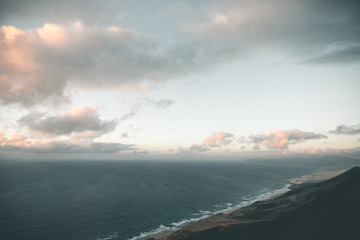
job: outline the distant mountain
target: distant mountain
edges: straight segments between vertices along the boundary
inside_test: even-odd
[[[336,177],[322,182],[296,185],[288,192],[281,196],[269,200],[256,202],[249,206],[234,211],[229,214],[219,214],[203,220],[192,223],[176,232],[168,236],[161,238],[161,240],[279,240],[309,240],[334,239],[355,240],[360,239],[360,167],[353,167],[353,168]]]

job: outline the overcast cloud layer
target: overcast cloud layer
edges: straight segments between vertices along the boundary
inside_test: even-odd
[[[182,34],[183,37],[164,42],[155,36],[146,36],[115,21],[122,9],[130,8],[131,3],[126,3],[110,1],[100,4],[96,1],[2,1],[1,14],[3,24],[12,21],[17,22],[24,18],[34,22],[43,21],[43,25],[22,30],[15,26],[2,25],[0,33],[1,38],[0,47],[0,97],[3,104],[18,103],[25,105],[41,104],[46,100],[66,99],[65,89],[70,86],[92,88],[103,88],[123,90],[142,90],[150,88],[160,81],[169,80],[225,63],[233,59],[244,57],[250,51],[255,51],[263,47],[281,48],[293,56],[294,61],[316,64],[336,62],[340,64],[359,61],[360,37],[359,21],[360,11],[359,2],[351,0],[341,1],[329,0],[319,1],[281,0],[259,1],[241,1],[227,2],[221,11],[211,11],[196,18],[185,18],[178,26],[174,34]],[[190,7],[196,8],[192,2],[182,2]]]

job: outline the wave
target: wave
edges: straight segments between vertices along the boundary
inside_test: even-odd
[[[173,232],[188,224],[188,223],[201,220],[211,216],[209,213],[208,215],[204,215],[200,217],[187,219],[182,220],[178,222],[172,223],[168,226],[161,225],[157,228],[149,231],[148,232],[144,232],[139,235],[134,237],[128,240],[140,240],[145,239],[151,237]]]
[[[106,236],[108,237],[96,239],[99,240],[110,240],[115,239],[119,237],[117,232],[114,232],[113,234]]]
[[[228,213],[236,209],[247,206],[257,201],[261,201],[267,199],[281,195],[290,190],[289,187],[292,185],[288,183],[282,188],[271,191],[264,189],[260,194],[255,197],[246,196],[242,202],[235,205],[231,203],[226,203],[222,205],[215,205],[214,207],[220,209],[213,211],[205,210],[201,210],[198,212],[193,214],[194,217],[187,219],[182,219],[181,221],[172,223],[166,226],[161,224],[158,228],[145,232],[141,233],[140,234],[129,239],[130,240],[143,240],[152,237],[167,234],[178,230],[188,224],[192,222],[198,221],[220,213]]]

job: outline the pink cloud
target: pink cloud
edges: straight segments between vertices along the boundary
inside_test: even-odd
[[[98,110],[96,106],[81,106],[81,105],[74,107],[70,108],[68,112],[59,115],[62,116],[71,118],[75,118],[77,119],[87,117],[92,117],[96,115]]]
[[[70,141],[66,140],[46,139],[39,139],[29,140],[25,135],[19,134],[14,134],[7,138],[5,137],[5,133],[0,131],[0,150],[14,152],[14,151],[23,152],[48,153],[62,153],[66,154],[77,153],[101,153],[105,154],[114,153],[121,151],[136,150],[135,145],[130,144],[128,145],[119,143],[109,142],[111,143],[95,142],[91,141],[96,133],[89,132],[85,132],[77,136],[79,141]]]
[[[266,146],[270,148],[278,148],[282,149],[287,148],[288,140],[288,131],[284,131],[276,130],[274,131],[265,133],[264,135],[266,139]]]
[[[202,144],[193,144],[189,147],[187,148],[179,147],[175,149],[170,149],[167,154],[172,154],[191,153],[198,153],[205,152],[210,150],[210,147],[220,147],[224,145],[230,144],[233,140],[233,138],[232,140],[233,134],[224,132],[214,132],[209,136],[205,138]]]
[[[110,26],[106,29],[109,31],[115,33],[121,33],[123,31],[120,27],[116,26]]]
[[[6,145],[7,139],[5,137],[5,133],[1,131],[0,132],[0,146],[2,146]]]
[[[12,134],[8,140],[7,139],[7,143],[8,145],[17,146],[25,146],[29,143],[26,142],[27,137],[21,134],[13,134],[13,136]]]
[[[0,146],[26,146],[30,144],[30,141],[27,141],[27,137],[21,134],[14,134],[12,135],[8,138],[5,137],[5,133],[1,131],[0,132]]]
[[[46,23],[41,28],[24,30],[19,29],[13,26],[0,26],[0,64],[1,68],[0,75],[0,100],[4,103],[20,103],[27,106],[39,103],[48,102],[43,100],[53,100],[49,103],[58,103],[58,100],[66,100],[64,94],[64,90],[68,82],[81,79],[82,83],[94,83],[88,79],[99,74],[94,74],[86,75],[90,71],[94,71],[103,75],[110,75],[114,78],[119,79],[119,73],[112,74],[112,70],[118,69],[118,62],[110,64],[117,67],[110,71],[107,64],[102,67],[101,70],[98,69],[102,62],[93,62],[89,60],[95,66],[91,67],[84,63],[83,59],[77,59],[78,55],[90,54],[93,50],[94,46],[84,50],[85,43],[89,43],[92,37],[102,38],[104,34],[109,41],[113,41],[121,46],[125,43],[118,41],[125,36],[132,35],[126,30],[118,28],[116,36],[110,32],[116,29],[111,27],[109,31],[102,29],[92,29],[88,31],[79,31],[78,28],[61,26],[56,24]],[[96,50],[101,55],[106,45],[98,44]],[[77,65],[86,69],[80,69],[74,66],[73,61],[77,62]],[[64,48],[61,55],[58,49],[60,47]],[[73,51],[85,51],[77,54]]]
[[[202,145],[207,146],[214,146],[217,144],[229,144],[232,140],[228,139],[234,136],[230,133],[222,132],[216,132],[205,138]]]
[[[0,79],[0,93],[1,97],[5,102],[9,101],[11,102],[20,97],[34,94],[44,81],[42,67],[38,60],[37,53],[34,47],[36,40],[29,34],[12,26],[2,26],[0,29],[0,36],[3,40],[0,43],[0,64],[1,68]]]
[[[71,138],[71,142],[72,144],[89,143],[93,142],[93,139],[101,136],[103,133],[99,131],[90,131],[88,130],[86,131],[72,135]]]
[[[293,130],[276,130],[267,132],[262,134],[250,136],[250,141],[254,143],[257,149],[258,149],[260,145],[265,145],[267,148],[272,149],[287,149],[289,144],[294,144],[305,141],[305,140],[318,139],[327,138],[327,136],[322,134],[316,134],[312,132],[306,132],[295,129]]]
[[[65,28],[59,25],[50,23],[46,23],[43,27],[36,30],[39,37],[44,43],[50,46],[55,47],[60,47],[64,45],[68,42],[68,37],[67,32]]]

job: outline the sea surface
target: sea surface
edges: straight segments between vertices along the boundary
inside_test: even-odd
[[[317,170],[314,166],[295,164],[210,161],[185,162],[159,161],[48,161],[38,162],[0,161],[0,238],[4,240],[12,239],[41,240],[77,239],[82,240],[136,240],[176,230],[189,223],[221,212],[226,212],[249,204],[255,201],[286,191],[288,179],[311,173]]]

